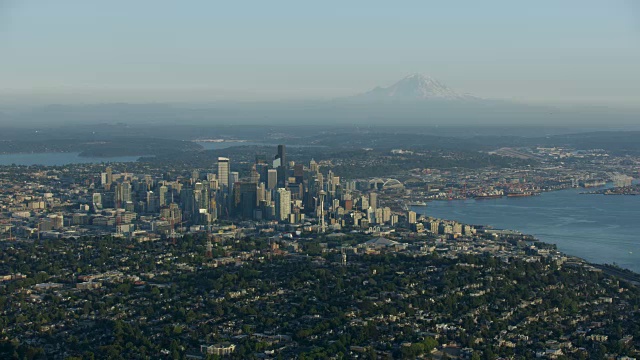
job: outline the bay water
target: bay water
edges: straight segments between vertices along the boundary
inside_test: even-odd
[[[526,197],[504,197],[499,199],[435,201],[429,202],[426,207],[416,206],[411,208],[418,213],[442,219],[455,220],[468,224],[489,225],[498,229],[509,229],[532,235],[544,242],[556,244],[559,250],[569,255],[580,257],[590,262],[614,264],[640,274],[640,196],[607,195],[593,195],[581,194],[586,189],[569,189],[544,193],[538,196]]]

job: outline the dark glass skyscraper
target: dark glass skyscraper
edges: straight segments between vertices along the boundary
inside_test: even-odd
[[[277,170],[278,172],[278,187],[282,188],[286,187],[286,180],[288,176],[288,165],[286,161],[285,145],[280,144],[282,145],[278,145],[278,152],[276,158],[280,160],[280,165]]]
[[[277,151],[278,152],[277,155],[281,162],[281,166],[287,166],[286,157],[285,149],[286,151],[285,145],[281,145],[283,144],[279,145],[278,144]]]

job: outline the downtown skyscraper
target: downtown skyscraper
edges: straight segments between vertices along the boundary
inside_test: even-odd
[[[218,184],[221,190],[227,191],[229,187],[230,163],[229,158],[222,157],[218,157],[217,167],[218,177]]]

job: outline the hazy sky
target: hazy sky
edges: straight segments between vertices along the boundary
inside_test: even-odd
[[[557,101],[631,104],[640,100],[640,8],[634,0],[464,1],[242,1],[82,0],[72,1],[0,0],[0,102],[27,99],[70,102],[137,101],[201,101],[220,99],[268,99],[332,97],[362,92],[378,85],[388,85],[409,73],[420,72],[434,77],[458,91],[482,97],[514,99],[524,101]]]

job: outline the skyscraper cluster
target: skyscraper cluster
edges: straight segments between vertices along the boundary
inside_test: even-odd
[[[323,172],[319,163],[312,160],[307,164],[297,163],[287,160],[285,145],[278,145],[276,153],[270,162],[265,155],[256,155],[254,164],[250,164],[248,173],[241,177],[239,172],[234,170],[232,158],[219,157],[211,172],[192,171],[189,178],[180,177],[171,180],[148,177],[141,179],[125,173],[113,174],[110,167],[101,175],[102,190],[92,195],[93,205],[96,209],[115,208],[124,216],[127,212],[136,213],[158,213],[172,230],[177,224],[210,225],[218,219],[234,221],[239,220],[272,221],[291,224],[305,223],[305,217],[317,218],[318,231],[324,231],[327,227],[347,225],[364,226],[396,222],[397,218],[388,207],[379,208],[377,194],[368,183],[358,187],[355,182],[344,182],[330,170]]]

